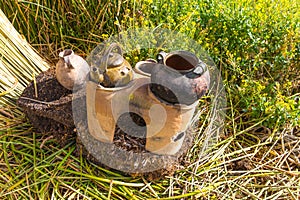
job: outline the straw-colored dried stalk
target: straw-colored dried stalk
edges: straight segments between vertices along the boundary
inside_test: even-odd
[[[0,102],[1,106],[6,105],[14,105],[16,99],[31,80],[38,74],[42,71],[48,70],[49,66],[38,54],[33,48],[17,31],[1,10],[0,11]]]

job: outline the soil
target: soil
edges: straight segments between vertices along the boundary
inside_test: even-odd
[[[117,123],[116,129],[113,142],[116,146],[124,150],[128,151],[132,151],[136,153],[148,152],[145,148],[146,142],[146,124],[144,120],[141,117],[134,113],[126,113],[128,114],[123,114],[119,119]],[[135,130],[131,127],[126,126],[126,122],[132,120],[136,124],[139,129],[140,130]],[[135,135],[140,135],[140,137],[135,137]]]

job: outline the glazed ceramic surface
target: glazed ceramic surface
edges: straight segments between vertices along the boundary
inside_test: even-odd
[[[92,60],[91,65],[90,79],[94,82],[100,84],[105,87],[111,88],[116,87],[120,87],[124,86],[130,82],[133,78],[133,71],[131,66],[128,61],[123,58],[122,53],[121,47],[115,43],[113,43],[108,47],[101,51],[95,53],[91,56],[90,60]]]

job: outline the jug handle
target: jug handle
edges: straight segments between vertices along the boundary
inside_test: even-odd
[[[101,63],[100,64],[99,70],[100,74],[102,74],[107,70],[107,66],[108,60],[110,55],[114,49],[117,49],[117,54],[118,52],[121,56],[123,53],[121,47],[116,43],[112,43],[105,51],[103,55],[103,59]]]
[[[194,73],[200,75],[205,74],[203,73],[207,71],[207,67],[205,63],[199,59],[199,61],[194,70],[193,71]]]
[[[156,58],[158,63],[163,64],[164,64],[164,61],[167,55],[167,53],[163,51],[160,51],[157,55],[157,57]]]
[[[107,47],[107,49],[104,48],[102,55],[102,58],[99,58],[99,62],[97,60],[96,65],[96,66],[92,66],[91,64],[90,79],[90,80],[97,83],[98,84],[102,83],[104,80],[104,73],[105,73],[107,69],[107,65],[109,56],[114,49],[116,48],[118,51],[118,53],[122,55],[122,50],[120,46],[116,43],[112,43],[111,45]],[[99,65],[97,66],[97,63],[99,63]]]

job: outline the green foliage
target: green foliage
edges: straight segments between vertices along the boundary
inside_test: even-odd
[[[30,78],[32,71],[23,70],[23,62],[28,67],[33,65],[29,58],[33,53],[22,50],[20,54],[8,53],[3,49],[1,55],[2,67],[13,73],[9,77],[7,72],[0,82],[2,102],[9,104],[4,108],[0,107],[0,197],[9,199],[22,198],[42,199],[55,198],[67,199],[91,197],[97,199],[136,199],[168,197],[172,199],[189,197],[218,199],[225,198],[250,199],[297,199],[299,195],[299,172],[300,78],[299,74],[300,64],[300,2],[296,0],[173,0],[112,0],[1,0],[0,7],[15,27],[33,47],[53,64],[57,60],[59,51],[66,48],[73,48],[76,52],[85,56],[101,42],[118,33],[128,29],[145,28],[152,30],[164,28],[179,32],[194,40],[207,51],[221,71],[224,79],[228,100],[226,127],[220,142],[207,151],[207,156],[202,157],[202,135],[199,134],[186,158],[191,164],[171,177],[162,180],[149,183],[143,178],[133,178],[107,170],[72,155],[75,150],[75,144],[70,144],[60,149],[52,139],[39,135],[24,120],[24,115],[13,105],[14,100],[2,97],[13,90],[14,97],[19,94]],[[149,48],[129,52],[124,56],[134,64],[141,59],[154,56],[159,49]],[[22,80],[22,87],[14,88],[15,78]],[[203,130],[208,123],[205,115],[199,129]],[[3,37],[2,41],[8,41],[5,35],[1,32]],[[185,42],[180,38],[174,38],[180,42]],[[185,48],[179,44],[176,48]],[[12,45],[11,51],[17,48]],[[173,39],[172,34],[166,35]],[[140,188],[136,185],[146,185]]]
[[[177,31],[198,42],[209,54],[220,68],[226,84],[232,95],[233,104],[241,115],[246,115],[245,120],[255,120],[273,113],[272,119],[265,121],[265,125],[271,127],[278,123],[283,124],[288,123],[299,124],[298,116],[299,101],[293,100],[299,98],[299,80],[300,44],[300,3],[296,0],[283,0],[279,1],[263,0],[254,1],[244,0],[225,0],[217,1],[205,0],[201,1],[197,0],[169,1],[160,0],[128,1],[78,1],[64,0],[50,1],[46,0],[38,1],[34,0],[22,1],[13,0],[8,2],[0,3],[0,6],[16,27],[26,38],[33,45],[50,61],[56,60],[58,51],[65,48],[72,48],[80,54],[86,55],[100,42],[107,39],[111,36],[128,29],[143,28],[155,29],[159,27]],[[152,49],[148,51],[143,49],[125,55],[134,65],[138,60],[154,56],[158,50]]]
[[[181,32],[194,39],[201,44],[209,53],[221,69],[226,81],[234,97],[234,103],[242,113],[245,111],[250,112],[251,119],[258,119],[272,113],[273,115],[272,120],[267,120],[266,125],[272,127],[277,121],[281,124],[290,122],[294,124],[299,124],[299,109],[299,102],[294,100],[295,96],[299,96],[299,85],[300,40],[300,6],[299,2],[295,0],[273,1],[268,0],[252,1],[223,0],[219,1],[198,1],[144,1],[140,3],[139,9],[143,16],[140,20],[139,26],[160,26]],[[276,82],[279,87],[272,87]],[[262,87],[267,87],[267,89],[261,90]]]
[[[108,35],[116,33],[118,30],[114,23],[116,18],[122,20],[124,11],[123,7],[127,5],[116,0],[112,1],[105,0],[97,1],[90,1],[56,0],[55,1],[49,0],[21,0],[5,0],[0,3],[0,8],[4,11],[6,15],[13,23],[17,30],[26,37],[26,39],[48,58],[52,58],[57,56],[57,52],[66,48],[73,48],[80,53],[84,54],[94,48],[96,43],[106,39]]]

